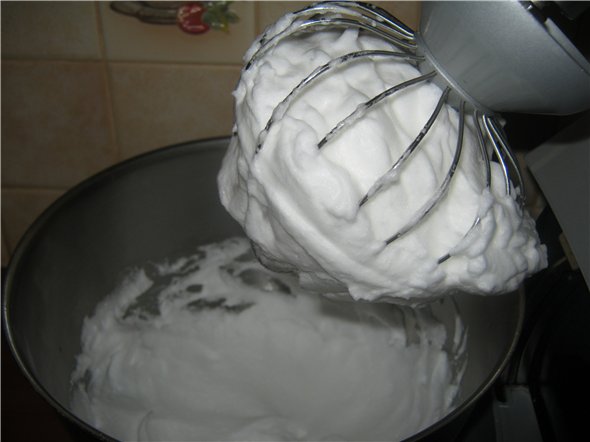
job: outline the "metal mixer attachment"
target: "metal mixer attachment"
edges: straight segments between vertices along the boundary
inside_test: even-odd
[[[270,50],[282,41],[298,34],[326,29],[357,28],[389,42],[392,46],[391,50],[366,50],[348,53],[318,67],[299,83],[274,109],[264,129],[259,133],[256,152],[260,151],[273,124],[281,120],[299,94],[310,84],[340,66],[364,59],[387,58],[406,61],[421,69],[427,57],[421,51],[414,32],[381,8],[363,3],[337,1],[316,3],[291,15],[290,22],[279,32],[271,36],[262,35],[258,49],[247,63],[245,69],[249,69]],[[450,185],[461,156],[465,121],[468,115],[472,116],[477,134],[486,188],[490,188],[492,179],[490,164],[493,160],[501,166],[506,192],[523,204],[523,182],[514,157],[503,134],[502,127],[496,116],[476,107],[457,93],[451,85],[447,84],[442,89],[440,98],[433,112],[418,134],[388,171],[379,178],[359,202],[360,207],[395,181],[397,175],[412,158],[412,154],[421,147],[421,142],[434,123],[445,104],[452,104],[459,112],[459,126],[454,156],[446,174],[436,191],[416,213],[396,232],[384,239],[384,244],[389,245],[418,226],[443,199]],[[355,110],[333,127],[318,143],[318,149],[322,148],[341,132],[366,115],[376,105],[386,99],[394,99],[400,91],[422,83],[435,81],[444,82],[440,72],[427,63],[428,70],[407,81],[393,85],[369,100],[358,105]],[[481,222],[477,216],[466,235]],[[440,264],[451,257],[448,253],[437,260]]]

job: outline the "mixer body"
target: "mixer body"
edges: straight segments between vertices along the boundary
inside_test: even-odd
[[[507,2],[427,2],[423,4],[420,30],[416,36],[419,52],[424,55],[425,61],[419,68],[424,72],[436,69],[440,74],[435,81],[439,81],[441,85],[449,85],[465,100],[484,111],[564,115],[576,113],[590,108],[590,64],[554,22],[540,14],[534,5],[524,2],[511,1]]]

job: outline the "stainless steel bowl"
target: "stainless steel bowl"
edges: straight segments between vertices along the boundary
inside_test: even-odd
[[[11,261],[6,275],[3,316],[6,335],[16,360],[37,391],[62,414],[100,439],[112,440],[109,436],[93,428],[74,415],[69,407],[71,374],[75,366],[75,357],[80,351],[80,336],[83,319],[91,314],[99,301],[114,288],[119,276],[129,267],[150,260],[156,260],[192,249],[196,245],[218,241],[242,233],[241,229],[226,213],[218,199],[216,176],[229,139],[219,138],[182,144],[166,148],[123,162],[85,181],[67,193],[42,214],[24,236]],[[518,339],[523,319],[523,296],[516,293],[497,297],[457,296],[456,300],[469,334],[467,346],[468,359],[457,408],[448,416],[410,439],[414,440],[437,439],[455,432],[467,412],[496,379],[505,365]]]

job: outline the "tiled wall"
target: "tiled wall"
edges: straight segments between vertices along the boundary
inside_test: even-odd
[[[233,115],[231,92],[238,78],[242,55],[256,35],[284,12],[302,7],[302,2],[233,2],[232,9],[240,16],[240,23],[231,26],[229,33],[211,31],[197,36],[185,34],[174,26],[144,24],[134,18],[121,15],[110,10],[108,2],[23,2],[1,2],[2,73],[2,265],[6,265],[21,236],[31,223],[51,202],[81,180],[121,160],[169,144],[230,133]],[[412,2],[377,2],[413,28],[418,24],[420,5]]]

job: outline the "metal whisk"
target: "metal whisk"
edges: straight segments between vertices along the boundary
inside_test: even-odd
[[[419,69],[420,74],[410,80],[393,85],[369,100],[357,106],[355,110],[333,127],[318,143],[318,150],[356,121],[363,117],[376,105],[386,99],[393,99],[401,91],[424,82],[433,82],[441,87],[442,92],[436,107],[418,134],[388,171],[377,180],[359,202],[359,208],[393,182],[396,176],[420,146],[423,139],[434,123],[446,103],[459,111],[458,134],[453,158],[444,178],[435,192],[409,220],[396,232],[384,240],[386,246],[417,227],[443,199],[449,188],[462,153],[465,122],[468,115],[472,116],[477,136],[486,188],[492,186],[491,162],[497,162],[501,167],[506,192],[522,205],[524,201],[523,181],[514,156],[505,138],[499,118],[494,112],[498,110],[514,111],[514,106],[502,110],[494,103],[490,106],[478,96],[478,90],[466,91],[459,79],[452,78],[449,73],[454,71],[441,66],[440,58],[434,57],[424,39],[430,28],[437,29],[436,12],[424,15],[422,29],[427,28],[424,34],[414,32],[381,8],[363,3],[334,1],[316,3],[293,14],[290,23],[281,31],[273,35],[262,35],[258,49],[252,56],[244,69],[248,69],[280,42],[297,34],[325,29],[354,28],[382,39],[391,44],[391,50],[365,50],[349,53],[331,60],[313,71],[296,86],[274,109],[264,129],[259,133],[256,152],[261,150],[271,127],[285,115],[296,98],[307,86],[336,68],[359,59],[387,58],[407,61]],[[537,110],[533,103],[516,103],[517,110]],[[481,222],[477,216],[466,235]],[[450,258],[448,253],[438,259],[439,264]],[[448,6],[442,6],[442,17],[449,12]],[[469,69],[461,67],[460,71],[468,73]]]

